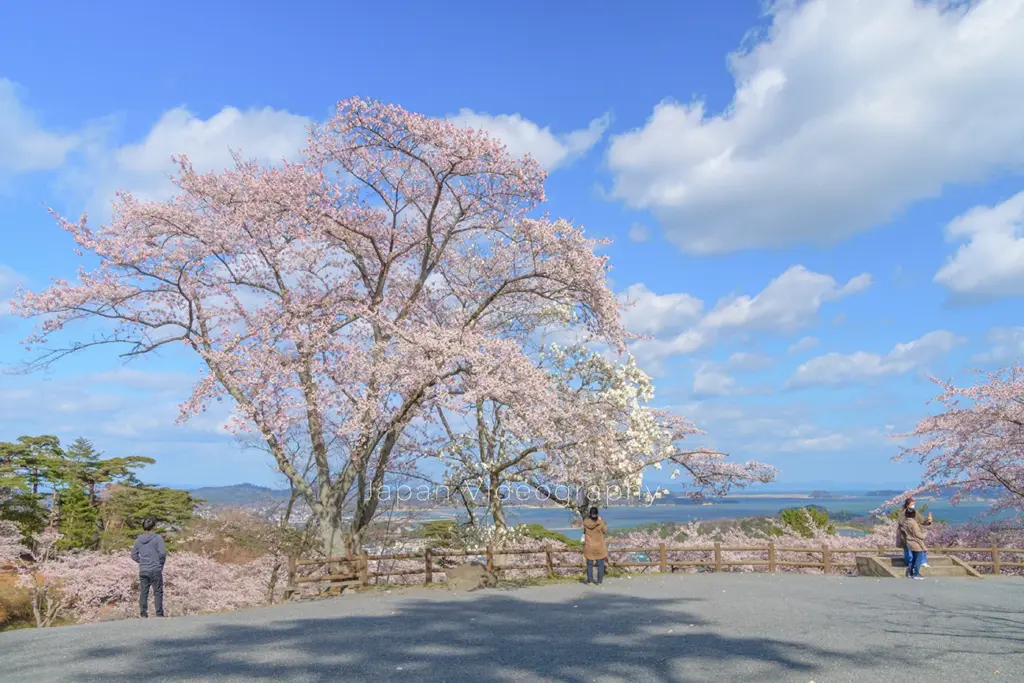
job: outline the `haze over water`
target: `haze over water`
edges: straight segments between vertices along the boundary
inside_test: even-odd
[[[636,527],[647,524],[665,522],[686,523],[697,520],[731,519],[744,517],[775,516],[782,508],[814,505],[822,507],[832,513],[847,512],[857,515],[868,515],[883,502],[884,498],[852,495],[844,499],[796,497],[756,498],[731,495],[727,500],[734,502],[715,502],[711,505],[677,505],[665,504],[646,507],[612,507],[601,510],[601,514],[611,530]],[[982,515],[991,505],[991,501],[966,501],[954,506],[944,499],[934,499],[918,498],[918,507],[927,504],[937,521],[960,523],[983,521]],[[549,529],[561,531],[571,530],[571,512],[557,508],[533,508],[511,507],[506,510],[510,522],[516,524],[539,524]],[[429,513],[429,518],[451,518],[465,511],[453,508],[434,510]],[[1013,516],[1007,512],[992,519],[1004,519]]]

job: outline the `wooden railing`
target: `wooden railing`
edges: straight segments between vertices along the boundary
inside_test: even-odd
[[[581,562],[558,562],[554,559],[562,554],[581,555],[583,550],[576,548],[506,549],[497,550],[489,546],[481,549],[463,550],[440,550],[428,548],[421,553],[406,553],[374,556],[340,557],[302,560],[294,558],[289,560],[287,598],[296,593],[299,584],[328,582],[343,587],[350,585],[367,585],[371,578],[399,576],[424,575],[424,584],[433,583],[435,573],[446,571],[436,562],[445,558],[466,557],[484,558],[487,569],[497,574],[509,570],[531,570],[544,569],[549,577],[554,577],[559,569],[583,570]],[[624,568],[658,568],[659,572],[671,572],[684,567],[705,567],[717,572],[736,566],[763,566],[771,573],[782,567],[818,568],[828,575],[835,568],[855,567],[857,562],[837,561],[836,556],[877,553],[884,555],[902,553],[902,549],[893,547],[861,548],[846,548],[777,546],[773,543],[757,546],[722,546],[719,542],[708,546],[686,547],[671,547],[662,542],[657,548],[645,548],[609,546],[609,566]],[[935,547],[929,550],[930,555],[956,553],[983,553],[991,555],[991,561],[965,560],[970,566],[990,568],[992,574],[1001,574],[1004,567],[1024,567],[1024,562],[1003,561],[1001,554],[1023,555],[1024,549],[991,547],[987,548]],[[377,571],[370,571],[369,563],[421,559],[423,568]],[[543,555],[543,563],[497,565],[494,559],[495,555]],[[764,552],[766,559],[723,560],[723,552]],[[820,555],[821,561],[778,559],[778,553],[798,553]],[[709,558],[696,560],[681,560],[668,557],[670,553],[707,553]],[[299,567],[328,566],[327,573],[308,576],[299,576]],[[614,556],[644,554],[648,561],[618,561]]]

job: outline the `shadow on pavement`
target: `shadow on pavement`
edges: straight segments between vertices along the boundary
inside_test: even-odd
[[[395,612],[384,616],[348,615],[290,619],[264,613],[265,624],[195,623],[195,635],[159,637],[160,629],[149,632],[131,647],[83,648],[65,670],[69,680],[114,683],[221,679],[331,681],[509,681],[513,680],[590,682],[601,676],[633,681],[706,681],[713,671],[715,680],[760,681],[771,679],[811,680],[822,666],[867,669],[897,656],[876,651],[853,655],[771,637],[731,637],[714,634],[713,629],[686,611],[687,600],[635,598],[608,593],[586,595],[555,602],[531,602],[500,593],[482,593],[471,599],[416,600],[394,605]],[[34,680],[33,671],[26,665],[22,671],[6,670],[12,680]],[[343,597],[337,609],[345,610]]]

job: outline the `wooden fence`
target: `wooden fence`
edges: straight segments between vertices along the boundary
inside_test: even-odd
[[[435,573],[444,573],[445,568],[436,563],[447,558],[466,557],[484,557],[487,569],[497,574],[510,570],[546,570],[548,577],[555,577],[558,569],[570,569],[580,572],[584,568],[580,562],[558,562],[555,557],[568,554],[581,555],[582,550],[569,548],[511,549],[496,550],[490,546],[482,549],[468,550],[440,550],[428,548],[421,553],[406,553],[389,555],[304,559],[290,558],[286,598],[298,591],[298,584],[327,582],[342,589],[349,586],[366,586],[372,579],[397,576],[424,575],[424,584],[432,584]],[[657,569],[661,572],[671,572],[679,568],[707,568],[716,572],[737,566],[762,566],[773,573],[780,567],[818,568],[828,575],[835,568],[854,568],[857,562],[836,560],[837,556],[877,553],[883,555],[902,553],[901,548],[846,548],[777,546],[773,543],[757,546],[722,546],[719,542],[710,546],[688,547],[671,547],[663,543],[655,548],[642,548],[609,546],[609,567]],[[1000,575],[1003,567],[1024,567],[1024,562],[1003,561],[1001,554],[1024,555],[1024,549],[991,547],[987,548],[937,547],[929,550],[929,554],[948,554],[983,553],[991,556],[991,561],[965,560],[972,568],[988,568],[990,573]],[[369,564],[400,560],[422,560],[422,567],[398,570],[370,571]],[[545,561],[536,563],[500,565],[495,563],[495,555],[540,555]],[[723,552],[765,552],[765,559],[723,560]],[[820,555],[821,561],[778,559],[778,553],[799,553]],[[696,560],[681,560],[669,557],[669,553],[707,553],[708,558]],[[299,567],[327,566],[327,573],[301,577]],[[615,555],[646,555],[647,561],[616,560]]]

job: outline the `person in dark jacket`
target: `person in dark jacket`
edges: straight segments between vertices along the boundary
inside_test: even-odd
[[[163,569],[166,559],[166,549],[164,541],[160,535],[153,532],[157,521],[152,517],[148,517],[143,520],[144,533],[137,537],[133,546],[131,554],[132,559],[139,565],[140,585],[140,616],[144,618],[148,617],[148,599],[150,588],[152,588],[156,613],[156,617],[164,617],[163,598]]]

